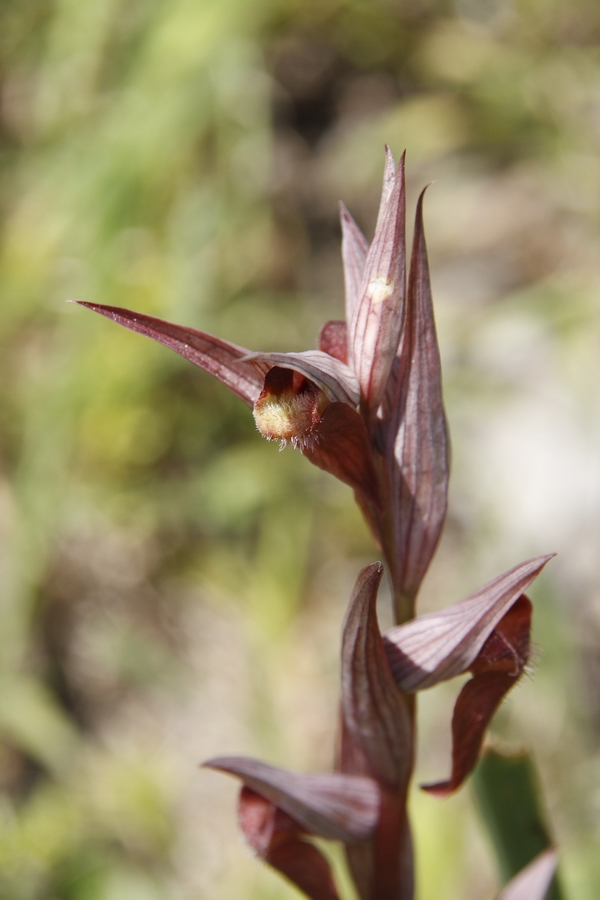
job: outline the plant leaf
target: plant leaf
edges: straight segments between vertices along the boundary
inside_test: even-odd
[[[384,567],[379,562],[364,568],[359,574],[352,596],[343,631],[342,652],[342,705],[345,724],[349,734],[362,750],[369,765],[370,774],[389,789],[398,790],[408,785],[413,763],[413,730],[406,703],[390,671],[377,621],[376,606],[377,593]]]
[[[357,406],[359,399],[359,390],[357,381],[350,368],[338,359],[328,353],[318,350],[311,350],[294,353],[256,353],[245,356],[245,361],[256,361],[298,371],[324,391],[331,401],[337,401],[346,403],[353,407]]]
[[[337,320],[327,321],[321,329],[319,334],[318,349],[334,357],[344,364],[347,364],[348,356],[348,348],[347,327],[346,322]]]
[[[345,299],[346,321],[351,322],[358,298],[363,276],[369,245],[361,231],[343,203],[340,201],[340,216],[342,232],[342,254],[345,288]],[[395,167],[392,156],[392,167],[395,172]]]
[[[311,843],[302,839],[303,831],[291,818],[259,794],[245,786],[241,789],[238,805],[238,819],[246,840],[261,859],[269,864],[293,883],[311,900],[339,900],[329,863],[320,851]]]
[[[448,437],[442,397],[440,358],[436,334],[423,223],[423,191],[418,200],[404,324],[398,354],[388,384],[383,414],[386,491],[390,498],[392,543],[389,554],[395,591],[407,598],[411,606],[437,546],[446,513],[449,470]],[[411,617],[405,612],[401,618]]]
[[[209,760],[202,765],[240,777],[245,785],[279,808],[309,833],[325,838],[350,843],[368,838],[376,825],[380,799],[378,786],[371,778],[336,774],[302,775],[288,772],[247,757],[222,757]]]
[[[554,553],[526,560],[490,582],[470,596],[441,611],[424,615],[386,632],[383,641],[393,675],[403,691],[421,690],[465,672],[471,667],[488,637],[500,620],[534,580]]]
[[[471,667],[474,677],[463,686],[455,705],[452,723],[452,773],[447,781],[421,786],[427,791],[438,796],[446,796],[459,788],[475,766],[487,727],[502,700],[508,691],[517,681],[523,672],[529,657],[532,607],[528,598],[523,595],[512,606],[491,633]]]
[[[538,856],[506,885],[498,896],[497,900],[545,900],[557,865],[557,854],[553,848],[545,851]]]
[[[122,308],[77,301],[81,305],[98,313],[133,331],[151,338],[167,347],[194,364],[208,372],[219,380],[251,407],[259,395],[268,366],[264,366],[262,371],[243,359],[250,351],[201,331],[170,323],[154,317]]]
[[[361,402],[367,416],[373,417],[382,401],[388,379],[396,354],[403,321],[406,273],[405,232],[405,190],[403,157],[395,174],[389,196],[385,199],[389,182],[385,180],[379,217],[374,238],[366,258],[365,269],[357,301],[350,321],[349,360],[360,384]],[[389,172],[389,155],[386,164],[386,180]]]

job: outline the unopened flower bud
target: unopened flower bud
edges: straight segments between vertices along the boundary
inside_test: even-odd
[[[316,440],[316,429],[329,402],[325,393],[311,381],[297,371],[275,366],[267,374],[262,391],[255,403],[253,413],[258,430],[269,440],[280,440],[283,446],[291,442],[295,448],[309,445]]]

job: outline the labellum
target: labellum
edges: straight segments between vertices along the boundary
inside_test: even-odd
[[[323,391],[298,371],[274,366],[266,375],[263,389],[254,405],[253,414],[258,430],[269,440],[280,440],[282,449],[289,443],[298,448],[310,447],[317,439],[315,433],[325,410],[329,404],[329,400]]]

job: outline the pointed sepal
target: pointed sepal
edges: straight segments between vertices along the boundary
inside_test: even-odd
[[[243,359],[250,351],[201,331],[167,322],[158,318],[122,308],[78,301],[80,305],[92,310],[133,331],[151,338],[167,347],[214,376],[251,407],[259,395],[262,387],[264,377],[269,367],[265,365],[260,369]]]
[[[376,600],[383,569],[379,563],[365,567],[358,576],[344,626],[342,649],[342,723],[338,765],[346,773],[371,775],[381,787],[381,806],[376,831],[369,841],[346,846],[346,856],[361,900],[410,900],[413,896],[413,857],[410,830],[406,810],[406,796],[412,768],[414,732],[406,699],[395,683],[386,658],[376,616]]]
[[[402,326],[406,275],[405,231],[405,199],[404,156],[391,179],[389,161],[392,155],[388,153],[381,207],[374,238],[367,255],[359,296],[350,319],[349,337],[350,363],[358,379],[361,393],[361,405],[368,418],[372,419],[381,403],[396,354]]]
[[[420,196],[417,208],[405,316],[398,354],[387,387],[383,416],[386,491],[390,498],[391,522],[391,546],[388,553],[392,568],[391,574],[396,596],[402,597],[406,610],[396,610],[400,619],[410,618],[418,589],[437,546],[446,514],[449,468],[448,438],[442,395],[440,359],[435,326],[423,221],[423,192]]]
[[[529,656],[532,607],[528,598],[523,595],[512,606],[490,634],[470,668],[473,676],[462,688],[455,705],[452,722],[452,770],[449,780],[433,784],[422,785],[423,789],[437,796],[446,796],[459,788],[471,772],[476,764],[486,730],[498,707],[509,690],[515,685],[525,669]]]
[[[320,850],[304,838],[305,832],[295,821],[258,793],[245,786],[241,790],[238,805],[238,821],[247,842],[260,859],[267,863],[285,877],[311,900],[339,900],[330,865]]]
[[[383,637],[386,654],[396,681],[405,692],[424,689],[468,671],[497,624],[527,589],[554,554],[548,554],[523,562],[490,582],[470,596],[441,611],[420,616],[410,622],[387,631]]]
[[[377,619],[376,606],[377,594],[383,571],[380,562],[364,568],[359,574],[352,596],[343,631],[342,652],[342,705],[345,727],[353,742],[361,748],[373,777],[388,788],[396,791],[408,784],[413,762],[413,728],[405,700],[392,675],[385,653]]]
[[[545,900],[553,879],[557,864],[557,855],[555,849],[549,849],[540,854],[515,876],[511,880],[498,895],[497,900]]]
[[[367,839],[373,832],[378,818],[380,799],[380,792],[376,783],[368,777],[342,775],[337,773],[308,775],[292,773],[247,757],[219,757],[205,762],[203,766],[234,775],[241,779],[246,786],[284,812],[308,833],[328,839],[350,843]]]
[[[358,301],[369,245],[361,231],[343,203],[340,202],[340,216],[342,232],[342,254],[345,288],[345,299],[346,321],[351,322]]]

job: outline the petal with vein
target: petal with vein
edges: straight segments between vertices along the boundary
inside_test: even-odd
[[[384,213],[395,183],[397,173],[397,169],[393,154],[389,146],[385,145],[384,151],[385,155],[384,172],[382,192],[380,202],[376,227],[376,232],[383,220]],[[404,160],[405,154],[402,155]]]
[[[345,299],[346,321],[351,322],[354,309],[357,302],[364,272],[365,264],[369,246],[363,234],[343,203],[340,202],[340,216],[342,232],[342,254],[345,288]]]
[[[498,896],[496,900],[545,900],[555,872],[557,863],[557,855],[555,849],[549,849],[540,854],[508,883]]]
[[[295,353],[258,353],[247,355],[245,361],[258,361],[297,371],[313,382],[325,392],[330,400],[344,402],[353,407],[357,406],[359,398],[358,382],[349,367],[338,359],[321,350],[312,350]]]
[[[133,331],[151,338],[167,347],[214,376],[251,407],[260,393],[264,376],[268,367],[257,372],[254,366],[243,360],[248,354],[247,350],[203,332],[190,328],[170,323],[154,317],[122,308],[76,301],[80,304],[104,316]]]
[[[383,201],[387,189],[385,183],[382,199],[383,204],[373,241],[366,258],[364,275],[350,324],[349,359],[360,384],[361,400],[367,414],[373,416],[381,403],[397,350],[404,315],[406,258],[405,247],[405,190],[403,157],[398,167],[388,199]]]
[[[342,646],[342,705],[345,724],[350,736],[361,748],[369,764],[370,772],[376,780],[391,789],[406,787],[412,770],[413,748],[413,731],[405,700],[390,671],[377,621],[376,604],[378,588],[383,571],[381,564],[377,563],[365,568],[360,572],[355,586],[344,626]]]
[[[448,438],[442,396],[440,359],[434,319],[427,254],[423,225],[423,192],[418,200],[404,323],[398,351],[387,388],[383,411],[383,421],[386,435],[384,452],[386,491],[391,499],[392,545],[388,554],[392,567],[392,578],[395,590],[412,604],[437,546],[446,513],[449,470]]]
[[[373,528],[376,529],[376,518],[373,512],[377,507],[379,495],[378,483],[370,445],[364,422],[359,414],[345,403],[331,403],[326,409],[314,433],[312,442],[301,450],[305,456],[316,466],[332,474],[355,490],[365,513]]]
[[[303,839],[303,830],[283,812],[259,794],[244,786],[241,790],[238,805],[238,819],[246,840],[258,856],[294,884],[311,900],[339,900],[329,863],[322,853],[311,843]]]
[[[235,775],[247,786],[283,811],[309,833],[325,838],[347,842],[365,840],[372,832],[377,821],[379,806],[379,788],[371,778],[336,774],[303,775],[289,772],[247,757],[220,757],[204,762],[204,766]]]
[[[468,670],[496,625],[508,610],[527,589],[554,553],[531,559],[518,565],[490,582],[469,597],[441,611],[420,616],[408,623],[391,629],[383,637],[386,652],[391,669],[397,682],[404,691],[420,690],[449,679]]]
[[[437,796],[446,796],[459,788],[475,766],[487,727],[505,695],[517,682],[524,670],[529,657],[532,607],[528,598],[522,595],[503,617],[487,639],[470,669],[474,676],[462,688],[455,705],[452,722],[452,770],[449,780],[422,786],[424,790]]]

